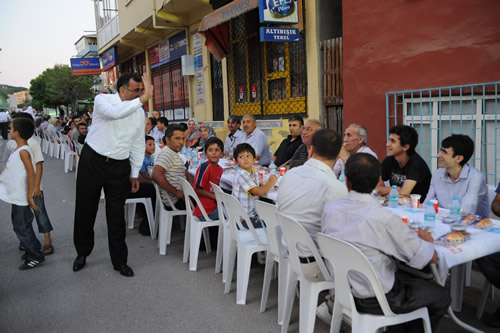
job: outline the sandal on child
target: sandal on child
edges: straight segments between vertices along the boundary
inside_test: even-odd
[[[45,245],[43,246],[43,250],[42,250],[45,255],[50,255],[54,253],[54,249],[53,245],[49,244],[51,245]]]

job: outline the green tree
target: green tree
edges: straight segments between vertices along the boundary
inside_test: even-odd
[[[52,107],[57,108],[62,105],[71,105],[72,110],[76,111],[77,101],[90,98],[94,94],[92,89],[93,81],[92,76],[73,76],[71,69],[68,65],[55,65],[54,68],[47,69],[40,75],[31,81],[30,93],[33,98],[33,105],[40,107],[41,106]]]

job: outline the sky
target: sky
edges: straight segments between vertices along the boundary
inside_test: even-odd
[[[31,80],[35,78],[48,68],[53,68],[55,64],[65,64],[70,65],[70,58],[76,55],[75,43],[83,35],[91,34],[96,30],[93,0],[0,0],[0,84],[25,87],[29,89]]]

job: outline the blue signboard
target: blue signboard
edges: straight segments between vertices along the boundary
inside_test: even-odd
[[[103,66],[103,71],[105,71],[117,65],[118,63],[116,48],[117,47],[112,47],[112,48],[106,51],[101,57],[102,62]]]
[[[298,28],[294,28],[272,27],[260,27],[260,42],[298,42],[300,36]]]
[[[169,37],[170,57],[170,61],[173,61],[181,58],[181,56],[186,54],[186,36],[185,32],[182,32],[170,38]]]
[[[186,54],[186,35],[184,31],[178,34],[161,43],[154,47],[150,51],[150,56],[152,60],[151,65],[151,69],[159,67],[170,62],[181,58],[181,56]]]
[[[298,0],[259,0],[259,13],[260,23],[270,23],[293,24],[297,24],[299,21],[299,5]]]
[[[91,75],[97,75],[101,74],[100,64],[99,62],[99,58],[70,58],[71,64],[72,72],[74,76]]]

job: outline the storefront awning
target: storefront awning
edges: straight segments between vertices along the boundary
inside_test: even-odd
[[[221,61],[229,52],[230,45],[228,21],[258,7],[259,1],[257,0],[234,0],[234,1],[216,10],[203,18],[200,24],[199,32],[205,36],[206,40],[205,45],[218,61]]]

